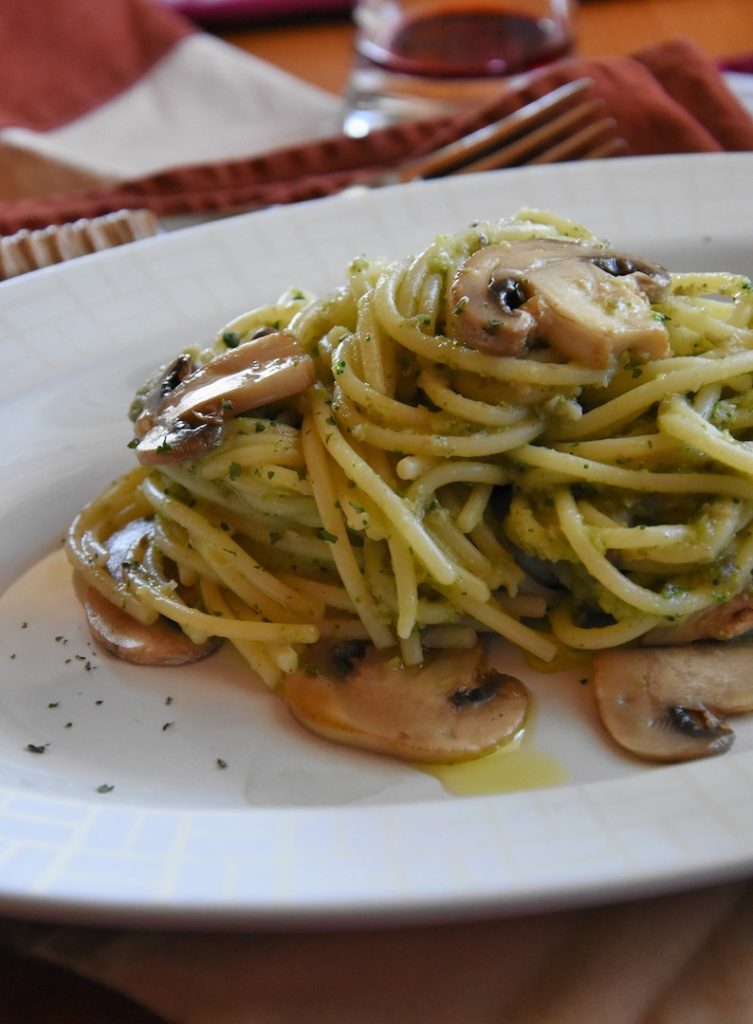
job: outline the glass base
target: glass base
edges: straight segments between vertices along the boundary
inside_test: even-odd
[[[455,78],[435,78],[427,76],[413,76],[394,72],[371,65],[355,64],[345,95],[346,109],[343,124],[344,133],[353,138],[363,137],[371,131],[404,121],[454,114],[473,106],[498,98],[506,87],[519,88],[535,72],[527,72],[511,77]]]

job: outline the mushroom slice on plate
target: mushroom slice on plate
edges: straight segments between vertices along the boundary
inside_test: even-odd
[[[689,644],[701,640],[729,640],[743,635],[753,630],[753,594],[749,587],[742,592],[720,604],[693,614],[681,622],[673,625],[657,627],[651,630],[641,639],[648,646]]]
[[[315,373],[312,359],[302,350],[297,339],[284,329],[258,337],[214,358],[185,378],[171,394],[161,413],[168,413],[177,418],[184,418],[196,412],[206,413],[221,409],[234,416],[298,393],[313,382]]]
[[[722,716],[753,711],[753,646],[740,642],[677,647],[612,649],[594,654],[594,682],[597,705],[602,722],[615,741],[626,750],[645,759],[663,762],[676,762],[711,756],[725,752],[733,744],[734,734]]]
[[[654,357],[668,353],[668,333],[663,323],[654,316],[650,304],[667,296],[671,276],[662,266],[594,244],[560,239],[537,239],[492,245],[478,250],[460,266],[450,287],[447,315],[447,334],[463,344],[488,353],[504,356],[521,356],[534,341],[545,341],[564,357],[594,367],[607,367],[612,357],[629,348]]]
[[[88,624],[93,637],[105,650],[123,660],[142,665],[180,665],[203,659],[215,651],[220,641],[213,637],[201,644],[195,643],[173,623],[162,617],[150,624],[142,623],[114,604],[90,585],[82,598]],[[123,584],[127,564],[139,558],[139,552],[151,537],[152,524],[150,519],[138,519],[130,522],[120,530],[113,533],[107,541],[108,555],[106,568],[117,584]]]
[[[598,368],[608,366],[611,358],[626,350],[635,350],[652,358],[668,355],[668,332],[663,323],[654,316],[649,301],[629,277],[614,277],[590,260],[559,260],[538,268],[530,277],[534,293],[528,305],[536,319],[540,336],[568,359]]]
[[[429,652],[422,666],[405,667],[394,650],[381,651],[368,644],[352,642],[333,647],[318,646],[310,654],[309,665],[285,678],[283,696],[295,718],[310,730],[330,740],[411,761],[431,763],[448,763],[478,758],[518,735],[524,726],[528,708],[528,694],[522,683],[513,677],[483,666],[483,648]]]
[[[107,651],[120,659],[136,664],[156,666],[170,666],[181,665],[204,659],[217,649],[219,642],[216,638],[211,638],[202,644],[196,644],[174,624],[162,617],[150,625],[143,624],[113,604],[90,586],[84,597],[84,604],[88,625],[95,640]]]
[[[137,392],[129,410],[129,416],[133,420],[136,434],[141,438],[155,423],[158,415],[165,402],[178,385],[195,371],[196,367],[192,356],[184,352],[169,364],[161,367],[151,376]]]
[[[507,267],[508,260],[517,265],[520,261],[514,258],[511,246],[488,246],[477,251],[461,265],[452,282],[448,293],[447,334],[471,348],[497,355],[518,356],[524,353],[536,330],[536,321],[531,312],[524,308],[530,294],[518,267]]]
[[[193,461],[200,458],[221,442],[224,420],[221,413],[217,412],[213,414],[196,413],[185,418],[165,419],[156,423],[143,437],[136,448],[137,457],[143,465],[163,465],[176,462]]]
[[[186,376],[173,388],[167,391],[164,399],[156,409],[150,408],[146,431],[136,447],[137,456],[143,465],[161,464],[198,458],[221,440],[223,422],[227,419],[301,393],[314,383],[315,375],[314,362],[301,348],[296,338],[284,329],[252,339],[215,358]]]

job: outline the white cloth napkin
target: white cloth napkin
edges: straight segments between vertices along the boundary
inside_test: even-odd
[[[40,161],[64,164],[109,181],[138,177],[171,166],[250,156],[283,146],[336,134],[341,125],[342,100],[205,33],[194,33],[180,40],[151,70],[123,92],[73,121],[47,131],[11,126],[0,131],[0,144],[24,151]]]
[[[250,156],[290,143],[331,135],[338,130],[341,103],[337,97],[304,82],[239,49],[201,32],[182,39],[149,73],[124,92],[67,125],[45,132],[9,127],[0,134],[0,139],[45,159],[78,167],[110,180],[138,177],[170,166]]]

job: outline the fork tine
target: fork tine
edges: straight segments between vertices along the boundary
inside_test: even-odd
[[[556,143],[527,161],[528,165],[542,164],[563,161],[579,155],[585,152],[585,148],[593,143],[595,146],[604,144],[603,136],[608,135],[613,137],[616,124],[613,118],[605,118],[587,125],[572,135]]]
[[[526,162],[531,162],[533,157],[545,147],[562,137],[563,132],[567,132],[603,109],[603,100],[595,99],[580,104],[574,108],[566,111],[551,121],[546,122],[539,127],[486,156],[465,165],[454,172],[458,174],[471,173],[494,169],[499,169]]]
[[[611,157],[625,151],[627,147],[626,141],[618,136],[605,140],[583,154],[583,158],[588,159],[601,159]]]
[[[391,173],[390,177],[393,182],[403,182],[450,173],[460,165],[493,148],[508,139],[529,128],[534,128],[552,114],[564,107],[594,84],[590,79],[582,78],[566,84],[525,105],[509,115],[422,157],[408,162]]]

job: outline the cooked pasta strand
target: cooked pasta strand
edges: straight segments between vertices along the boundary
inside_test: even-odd
[[[410,666],[419,665],[428,649],[475,646],[487,633],[501,637],[542,661],[553,660],[564,646],[584,652],[635,642],[651,630],[745,599],[753,570],[753,290],[740,274],[679,274],[655,288],[653,308],[634,277],[628,307],[646,313],[646,342],[625,347],[603,325],[592,348],[569,347],[557,335],[557,298],[539,295],[542,278],[506,269],[519,244],[594,261],[599,273],[622,277],[634,274],[583,226],[553,214],[528,209],[511,219],[479,222],[430,242],[421,252],[394,261],[354,258],[340,286],[324,297],[297,288],[230,321],[204,349],[185,352],[200,369],[256,338],[283,330],[296,338],[316,380],[303,393],[273,397],[236,416],[233,400],[187,412],[194,442],[181,458],[168,457],[181,422],[171,422],[163,459],[124,475],[81,511],[69,530],[68,555],[84,582],[146,626],[165,616],[199,642],[212,634],[229,640],[266,684],[273,687],[298,666],[308,645],[369,642]],[[161,428],[166,405],[188,383],[163,380],[157,397],[142,389],[134,443],[141,449],[141,426]],[[113,537],[136,519],[152,523],[117,566],[112,563]],[[531,317],[535,328],[510,342],[512,327]],[[569,323],[582,344],[590,320]],[[472,284],[477,256],[485,269]],[[475,316],[480,334],[464,333]]]

